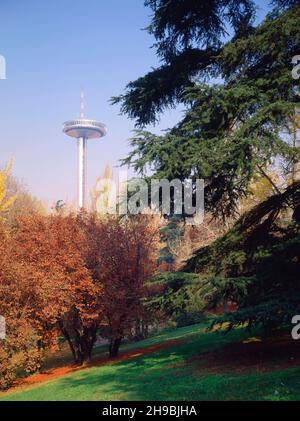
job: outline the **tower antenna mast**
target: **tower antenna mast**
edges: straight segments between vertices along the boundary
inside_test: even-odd
[[[84,117],[85,108],[84,99],[84,91],[85,90],[81,89],[80,96],[80,118],[83,119]]]

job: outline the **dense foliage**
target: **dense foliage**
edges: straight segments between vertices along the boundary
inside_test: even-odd
[[[296,4],[286,9],[274,9],[257,28],[249,27],[254,12],[249,3],[243,20],[237,12],[237,27],[244,21],[243,31],[237,31],[231,40],[222,43],[218,36],[219,30],[214,28],[215,37],[205,32],[197,19],[186,21],[184,15],[193,16],[195,6],[205,2],[180,2],[188,5],[189,14],[180,8],[182,27],[164,21],[172,18],[166,14],[165,2],[151,2],[156,11],[153,20],[154,28],[162,26],[163,29],[151,29],[158,39],[158,51],[166,60],[171,53],[171,69],[177,59],[178,43],[182,44],[183,54],[187,54],[193,44],[219,47],[208,64],[203,58],[199,59],[193,79],[189,73],[189,66],[184,65],[184,73],[190,82],[176,87],[181,93],[177,100],[183,100],[187,108],[185,115],[180,123],[161,136],[139,129],[131,141],[132,151],[123,164],[131,164],[136,171],[145,174],[150,169],[154,177],[171,179],[204,178],[206,186],[205,190],[206,208],[215,214],[229,216],[235,211],[239,199],[246,193],[251,180],[278,156],[286,160],[299,158],[299,150],[290,146],[282,134],[289,123],[299,102],[297,86],[291,75],[291,60],[300,50],[299,24],[300,20],[300,7]],[[139,125],[143,123],[138,119],[147,118],[147,112],[143,109],[136,111],[137,106],[149,107],[156,116],[162,104],[169,105],[173,102],[162,86],[161,77],[150,74],[144,78],[153,77],[149,83],[130,85],[129,92],[120,98],[124,112],[136,118]],[[215,21],[215,15],[205,3],[207,14],[203,18],[205,22]],[[176,69],[166,79],[174,81],[179,73]],[[164,49],[164,42],[176,51],[167,54]],[[237,3],[236,8],[245,6],[245,2],[224,2],[229,5]],[[205,70],[207,78],[202,74],[201,65]],[[155,94],[158,99],[148,98]]]
[[[155,251],[156,247],[156,233],[149,217],[138,217],[131,219],[121,219],[114,217],[108,217],[104,219],[83,212],[77,215],[55,215],[27,214],[20,216],[7,228],[2,223],[0,241],[0,297],[0,314],[6,319],[6,338],[0,341],[1,362],[0,367],[0,387],[9,387],[18,370],[35,371],[41,367],[46,349],[58,346],[58,336],[63,336],[70,346],[75,362],[81,364],[91,358],[93,346],[103,330],[109,342],[109,352],[112,357],[117,355],[121,340],[126,336],[132,336],[137,322],[149,317],[141,302],[147,294],[146,279],[152,275],[156,267]]]
[[[269,11],[260,24],[255,26],[255,3],[250,1],[214,1],[202,2],[157,0],[145,2],[152,8],[153,15],[149,30],[156,40],[155,47],[163,65],[129,84],[124,95],[112,100],[121,104],[121,110],[135,120],[138,129],[131,141],[132,151],[122,163],[132,165],[137,172],[161,179],[203,178],[205,182],[205,206],[214,216],[235,217],[241,209],[241,202],[249,192],[251,184],[259,177],[265,177],[271,188],[272,195],[241,217],[227,234],[206,247],[202,247],[178,274],[164,275],[154,282],[163,286],[164,292],[150,304],[163,309],[168,314],[177,314],[195,309],[211,310],[224,303],[225,314],[223,320],[230,321],[229,326],[247,322],[249,326],[260,323],[267,329],[286,323],[299,309],[300,296],[299,281],[299,183],[295,182],[299,176],[295,170],[299,165],[296,117],[299,110],[299,84],[291,77],[292,58],[300,52],[300,7],[297,1],[283,0],[270,2]],[[157,121],[161,112],[167,107],[174,106],[180,102],[187,107],[183,118],[176,126],[159,136],[145,130],[143,126]],[[287,167],[286,178],[279,187],[267,174],[267,169],[280,161]],[[229,301],[237,307],[235,312],[227,312]]]
[[[225,235],[220,237],[211,244],[196,251],[179,273],[163,274],[154,279],[154,283],[163,285],[162,293],[148,304],[163,311],[168,315],[174,317],[191,312],[212,312],[217,308],[224,307],[225,313],[216,317],[214,323],[227,323],[227,329],[246,323],[249,327],[259,325],[264,327],[268,333],[274,328],[290,323],[293,316],[299,313],[300,293],[299,279],[300,269],[300,217],[300,181],[290,186],[283,192],[268,198],[243,215]],[[291,219],[289,214],[292,201],[295,209]],[[234,303],[235,311],[229,311],[228,303]]]

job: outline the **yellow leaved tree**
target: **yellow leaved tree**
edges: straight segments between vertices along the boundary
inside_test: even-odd
[[[269,168],[264,170],[261,168],[261,173],[253,180],[248,188],[248,196],[240,201],[239,212],[241,214],[248,211],[256,205],[257,205],[272,195],[280,192],[280,188],[281,183],[280,176],[275,169]]]
[[[98,177],[94,187],[90,193],[91,203],[91,210],[94,212],[99,212],[104,214],[109,211],[111,205],[114,204],[114,200],[116,192],[115,190],[115,186],[113,178],[113,172],[108,164],[107,164],[104,171],[103,175]]]
[[[12,205],[16,199],[16,195],[8,197],[7,185],[7,181],[10,174],[13,162],[10,160],[4,169],[0,170],[0,219],[3,219],[3,215],[7,212]]]

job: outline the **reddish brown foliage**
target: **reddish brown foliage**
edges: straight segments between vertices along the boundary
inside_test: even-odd
[[[121,220],[112,216],[101,220],[93,215],[82,213],[78,215],[61,216],[25,215],[18,217],[8,232],[1,228],[0,236],[0,314],[6,317],[7,329],[7,339],[0,343],[1,362],[0,369],[3,387],[9,386],[17,369],[21,367],[32,372],[40,367],[44,348],[55,345],[59,334],[65,337],[73,354],[75,362],[80,363],[91,358],[92,349],[100,327],[106,326],[106,334],[110,340],[110,352],[112,356],[117,355],[120,342],[125,335],[130,335],[136,323],[146,317],[142,301],[146,293],[145,282],[155,269],[155,230],[148,216]]]
[[[158,236],[157,231],[151,221],[151,217],[140,215],[135,217],[121,220],[114,217],[108,218],[99,228],[99,238],[101,242],[99,246],[99,277],[103,286],[105,300],[103,304],[104,316],[109,328],[110,350],[111,357],[117,355],[121,339],[126,335],[130,335],[134,326],[138,327],[140,321],[147,317],[141,300],[147,293],[145,286],[145,282],[154,272],[156,268],[156,247],[158,243]]]

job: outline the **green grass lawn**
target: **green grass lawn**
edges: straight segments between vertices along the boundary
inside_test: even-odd
[[[164,332],[159,335],[136,344],[123,345],[122,350],[136,349],[175,339],[181,340],[177,344],[151,353],[102,366],[89,368],[46,383],[32,386],[25,390],[14,391],[0,395],[0,400],[107,400],[111,401],[116,400],[221,400],[300,400],[300,365],[294,368],[258,373],[254,371],[239,374],[234,372],[227,372],[213,373],[201,368],[201,355],[215,350],[222,349],[224,345],[246,339],[249,333],[242,329],[233,331],[225,335],[221,333],[205,332],[205,325],[196,325]]]

